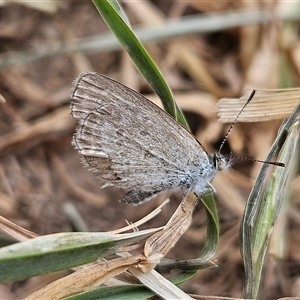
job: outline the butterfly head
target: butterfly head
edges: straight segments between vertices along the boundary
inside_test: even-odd
[[[213,160],[213,164],[215,168],[217,171],[221,171],[226,169],[230,167],[232,163],[232,161],[231,156],[224,156],[219,153],[214,153],[212,158]]]

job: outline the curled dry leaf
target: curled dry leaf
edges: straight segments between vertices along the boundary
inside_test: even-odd
[[[130,267],[138,263],[142,259],[141,254],[136,256],[130,256],[118,258],[108,261],[102,261],[84,268],[81,268],[80,270],[60,279],[55,281],[35,292],[25,298],[26,300],[41,299],[61,299],[66,297],[72,295],[85,291],[92,289],[94,287],[99,285],[106,280],[115,276],[125,271]]]
[[[168,253],[169,250],[174,246],[185,231],[187,230],[191,223],[192,219],[192,214],[195,206],[197,202],[196,196],[191,192],[187,197],[184,198],[172,217],[166,225],[164,229],[154,234],[146,241],[144,249],[144,253],[147,258],[152,260],[151,268],[159,262],[152,259],[153,257],[159,260]]]
[[[270,90],[258,90],[253,98],[243,111],[238,120],[240,122],[251,122],[268,121],[278,119],[282,119],[290,115],[297,104],[300,100],[300,88],[294,89]],[[247,95],[240,98],[221,98],[217,105],[219,122],[224,123],[229,123],[233,122],[239,112],[247,99]]]

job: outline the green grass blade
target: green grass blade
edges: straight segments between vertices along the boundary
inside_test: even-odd
[[[122,246],[126,244],[135,242],[145,238],[157,230],[148,230],[125,234],[95,233],[61,233],[34,238],[27,241],[14,244],[0,249],[0,282],[9,281],[20,280],[34,276],[66,269],[94,261],[101,257],[111,253],[115,253]]]
[[[255,298],[257,290],[254,283],[257,277],[254,272],[253,257],[253,247],[255,239],[254,237],[255,229],[253,228],[259,228],[256,226],[264,226],[264,224],[258,224],[258,218],[261,208],[262,210],[261,199],[262,191],[264,184],[263,184],[266,177],[269,166],[268,164],[264,164],[256,180],[247,202],[240,230],[241,249],[245,270],[245,276],[244,297],[249,298]],[[268,161],[272,160],[279,149],[282,139],[286,137],[286,135],[293,125],[297,116],[300,111],[300,103],[299,103],[289,118],[285,119],[279,130],[279,132],[276,138],[266,159]],[[270,187],[276,183],[277,186],[278,182],[276,177],[275,182],[270,181]],[[265,222],[265,220],[260,220],[260,222]],[[273,212],[273,217],[276,216]],[[282,170],[284,168],[278,167]],[[260,244],[263,245],[262,241]]]
[[[131,26],[129,19],[128,19],[126,14],[122,7],[119,3],[118,0],[108,0],[108,1],[110,4],[115,10],[123,20],[130,28]],[[95,3],[96,7],[98,6]]]
[[[147,81],[161,100],[166,111],[171,115],[186,128],[189,129],[187,121],[175,102],[171,91],[159,70],[143,46],[127,24],[115,8],[116,0],[113,7],[109,0],[93,0],[94,3],[102,17],[110,29],[130,56],[136,67],[142,75]]]
[[[201,253],[200,258],[205,261],[210,261],[215,253],[217,249],[219,236],[219,222],[217,210],[216,206],[215,201],[212,195],[207,195],[209,196],[202,197],[201,199],[206,209],[207,219],[207,230],[205,244]]]
[[[155,295],[155,293],[145,287],[141,285],[125,285],[121,286],[102,287],[89,291],[85,292],[69,297],[63,299],[68,300],[92,300],[96,299],[115,300],[136,300],[147,299]]]
[[[257,297],[261,279],[263,265],[269,242],[270,235],[282,206],[285,194],[285,188],[288,176],[293,167],[293,163],[299,142],[299,120],[291,129],[287,138],[279,154],[278,159],[287,164],[286,168],[277,167],[271,177],[265,192],[253,230],[252,264],[253,268],[254,279],[252,283],[253,296]]]

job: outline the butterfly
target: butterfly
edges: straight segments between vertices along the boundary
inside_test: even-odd
[[[122,202],[131,203],[135,205],[140,204],[153,198],[160,193],[167,190],[179,190],[185,195],[192,192],[198,195],[211,191],[212,187],[210,183],[218,171],[222,171],[231,165],[231,157],[225,157],[218,152],[211,154],[207,153],[201,144],[194,136],[172,117],[138,92],[112,79],[100,74],[92,72],[88,72],[80,75],[74,82],[74,86],[71,93],[71,115],[79,121],[72,142],[75,147],[83,157],[83,163],[103,181],[104,185],[127,190],[126,194],[121,198]]]

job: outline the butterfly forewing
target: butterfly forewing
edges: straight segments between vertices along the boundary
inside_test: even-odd
[[[84,157],[85,163],[104,180],[106,184],[131,190],[131,196],[136,196],[138,202],[139,197],[150,196],[164,190],[192,185],[195,176],[194,171],[201,161],[205,165],[209,164],[207,154],[202,147],[190,133],[170,116],[142,95],[118,82],[97,73],[85,73],[78,77],[74,84],[74,88],[72,92],[72,116],[78,119],[78,125],[73,140],[74,145]],[[201,169],[198,176],[201,176]]]

